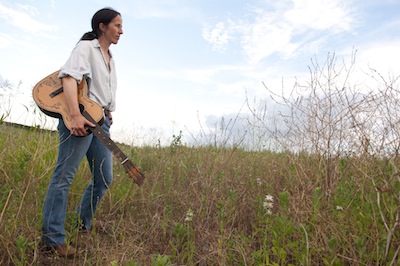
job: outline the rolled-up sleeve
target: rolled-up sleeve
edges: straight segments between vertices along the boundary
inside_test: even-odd
[[[72,52],[66,63],[61,67],[60,72],[58,77],[61,78],[68,76],[70,76],[76,80],[79,84],[81,82],[84,76],[91,79],[91,73],[90,60],[87,58],[90,54],[90,47],[88,47],[89,42],[79,42],[75,47]]]

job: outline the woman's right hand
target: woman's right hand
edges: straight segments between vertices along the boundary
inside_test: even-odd
[[[79,114],[71,116],[71,120],[70,133],[75,136],[85,136],[89,134],[91,132],[88,132],[88,127],[95,127],[95,125],[89,121],[81,114]]]

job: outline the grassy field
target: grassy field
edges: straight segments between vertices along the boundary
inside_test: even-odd
[[[33,128],[22,128],[2,123],[0,127],[0,265],[362,265],[400,265],[399,197],[400,185],[398,168],[400,164],[398,158],[379,159],[368,156],[329,158],[329,165],[324,159],[303,153],[296,154],[287,152],[252,152],[237,148],[197,147],[186,147],[176,140],[168,147],[132,147],[120,145],[123,150],[145,173],[147,178],[141,187],[136,186],[125,173],[123,168],[115,161],[114,182],[99,208],[96,219],[103,222],[103,226],[86,235],[78,234],[73,227],[74,212],[90,176],[86,162],[82,164],[71,188],[69,196],[67,231],[69,241],[80,249],[79,255],[69,260],[59,258],[43,249],[40,234],[43,202],[56,157],[58,141],[57,133]],[[327,172],[330,176],[327,185]]]
[[[310,77],[308,81],[296,81],[293,87],[283,88],[280,94],[264,85],[269,99],[246,99],[246,111],[215,123],[215,129],[200,124],[201,133],[184,132],[194,140],[193,145],[183,143],[182,135],[174,136],[169,145],[160,145],[158,136],[154,136],[154,142],[139,147],[119,144],[121,148],[148,176],[140,188],[126,175],[122,166],[115,160],[114,181],[101,203],[95,219],[103,224],[88,234],[82,235],[74,228],[76,207],[84,190],[91,178],[87,163],[83,162],[70,189],[66,227],[68,234],[68,241],[79,249],[79,254],[73,259],[62,259],[47,251],[41,242],[42,207],[57,155],[58,137],[56,132],[4,123],[11,116],[11,103],[0,96],[0,265],[279,265],[400,265],[400,108],[400,77],[394,75],[384,76],[372,68],[367,74],[364,82],[356,82],[352,77],[355,66],[355,51],[349,62],[336,59],[335,55],[328,55],[325,62],[313,59],[309,67]],[[44,126],[47,120],[38,113],[38,125]],[[124,143],[136,143],[133,138]]]

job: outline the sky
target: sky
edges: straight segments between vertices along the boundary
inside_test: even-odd
[[[118,77],[117,104],[111,138],[136,145],[142,141],[153,145],[158,141],[167,143],[181,131],[186,140],[199,131],[215,126],[222,117],[233,117],[238,114],[247,112],[245,103],[246,99],[270,99],[264,83],[271,89],[281,90],[283,79],[289,90],[295,79],[308,79],[311,59],[323,60],[333,52],[337,58],[348,59],[356,49],[357,66],[363,71],[371,67],[384,74],[392,73],[400,75],[400,0],[282,0],[278,1],[264,0],[146,0],[114,1],[94,0],[0,0],[0,82],[8,82],[11,88],[0,91],[3,101],[0,110],[10,110],[7,120],[17,123],[55,128],[56,122],[35,112],[31,92],[37,82],[62,66],[83,33],[91,30],[90,21],[95,12],[104,7],[111,7],[122,13],[124,33],[118,44],[110,47],[115,59]]]

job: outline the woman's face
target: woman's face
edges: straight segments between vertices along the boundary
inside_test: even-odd
[[[123,34],[122,25],[122,19],[120,15],[117,15],[109,24],[102,28],[105,30],[103,31],[104,35],[103,35],[105,39],[109,42],[113,44],[117,44],[119,40],[121,34]]]

